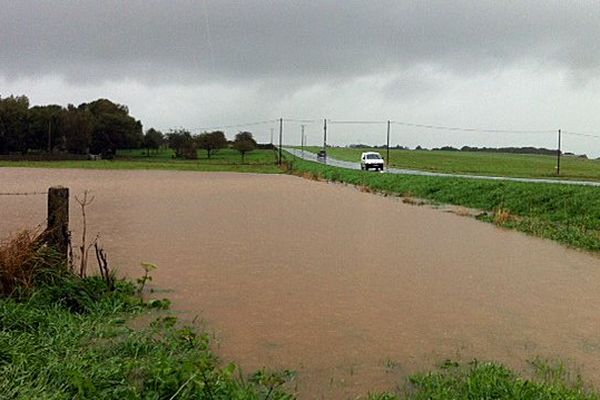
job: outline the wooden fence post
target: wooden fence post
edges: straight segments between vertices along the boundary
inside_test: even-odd
[[[48,191],[47,234],[48,244],[56,249],[66,259],[68,259],[69,243],[69,189],[61,186],[50,187]]]

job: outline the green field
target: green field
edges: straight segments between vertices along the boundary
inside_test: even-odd
[[[390,166],[394,167],[448,173],[473,174],[497,176],[547,178],[556,178],[556,157],[544,155],[529,155],[500,153],[406,150],[390,149]],[[591,160],[583,159],[572,156],[562,156],[560,178],[588,180],[600,180],[600,160]],[[385,149],[357,149],[332,147],[327,149],[328,155],[340,160],[359,162],[362,151],[376,151],[385,157]],[[306,147],[308,151],[317,152],[322,148],[316,147]]]
[[[198,151],[199,159],[193,160],[175,159],[173,151],[169,149],[162,149],[157,153],[151,153],[149,157],[143,149],[134,150],[119,150],[114,160],[88,160],[48,161],[0,161],[0,167],[23,167],[56,168],[108,169],[136,169],[198,171],[218,171],[264,173],[280,173],[281,169],[276,164],[276,153],[272,150],[256,150],[246,154],[244,163],[242,163],[240,154],[232,149],[222,149],[209,160],[206,156],[206,152]]]
[[[302,176],[352,184],[376,191],[429,200],[435,203],[455,205],[482,210],[486,212],[479,217],[482,220],[537,236],[552,239],[570,246],[600,253],[600,188],[588,186],[533,183],[446,177],[434,177],[410,175],[386,174],[339,168],[302,160],[288,155],[293,173]]]
[[[276,153],[272,150],[266,150],[258,149],[246,154],[245,159],[243,164],[239,151],[229,148],[221,149],[209,159],[205,150],[197,150],[198,159],[192,161],[200,164],[215,165],[223,164],[230,165],[242,165],[274,164],[276,161]],[[160,148],[158,152],[150,151],[149,156],[145,149],[119,150],[116,158],[120,160],[151,161],[174,161],[174,151],[167,148]],[[186,161],[184,160],[176,160],[179,161]]]

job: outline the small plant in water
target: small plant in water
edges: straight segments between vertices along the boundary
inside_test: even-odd
[[[266,371],[265,369],[261,369],[253,374],[250,378],[250,382],[260,387],[264,391],[263,395],[264,400],[267,400],[271,398],[284,399],[292,399],[295,397],[279,390],[282,386],[294,379],[295,375],[294,371],[286,370],[274,372]]]
[[[138,295],[141,296],[144,290],[146,283],[152,281],[152,277],[150,274],[150,272],[158,268],[156,264],[151,263],[147,262],[141,262],[141,266],[144,270],[145,271],[144,275],[136,280],[137,284],[138,284],[137,291]]]

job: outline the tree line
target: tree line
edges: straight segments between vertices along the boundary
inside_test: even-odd
[[[230,146],[240,152],[243,161],[246,154],[256,148],[257,144],[250,132],[241,132],[236,135],[234,140],[229,142],[222,131],[207,132],[195,135],[186,130],[173,130],[165,135],[160,131],[150,127],[144,135],[141,121],[129,115],[128,106],[114,103],[107,99],[100,99],[77,106],[70,104],[66,107],[55,105],[31,106],[27,96],[0,97],[0,155],[10,154],[49,153],[98,154],[106,158],[114,156],[119,149],[130,149],[145,148],[149,156],[151,150],[158,151],[163,145],[173,149],[176,157],[195,159],[200,148],[206,150],[209,159],[221,149]]]
[[[175,157],[179,157],[189,159],[196,159],[198,150],[201,149],[205,150],[209,159],[221,149],[226,148],[230,146],[240,153],[243,163],[246,154],[254,150],[258,146],[251,132],[244,131],[237,134],[232,142],[228,141],[223,131],[205,132],[197,135],[193,135],[187,130],[181,129],[169,132],[164,139],[168,145],[175,153]]]
[[[127,106],[114,103],[106,99],[99,99],[89,103],[83,103],[78,106],[70,104],[66,107],[55,105],[31,106],[27,96],[11,96],[0,99],[0,154],[20,153],[24,155],[31,152],[65,152],[79,154],[94,154],[113,155],[119,149],[141,148],[144,144],[144,136],[141,122],[130,116]]]
[[[557,150],[555,149],[540,148],[531,146],[517,147],[500,147],[496,148],[488,147],[463,146],[459,148],[448,146],[437,147],[429,149],[418,145],[414,150],[433,151],[442,151],[465,152],[478,152],[501,153],[524,154],[545,155],[549,155],[553,156],[557,154]],[[386,149],[386,144],[373,146],[358,143],[360,144],[351,144],[346,147],[359,149],[364,148],[369,148]],[[389,149],[411,150],[409,149],[411,148],[399,145],[394,146]],[[566,155],[575,155],[572,153],[560,153]],[[580,157],[587,157],[586,155],[582,155]]]

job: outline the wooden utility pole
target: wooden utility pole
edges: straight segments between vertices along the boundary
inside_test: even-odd
[[[559,129],[558,132],[558,141],[557,160],[557,165],[556,167],[557,171],[557,175],[560,175],[560,170],[561,152],[561,129]]]
[[[389,119],[387,122],[387,131],[386,150],[386,161],[385,159],[386,166],[389,166],[389,154],[390,140],[390,136],[391,122]]]
[[[324,135],[323,150],[325,150],[326,152],[327,142],[327,119],[324,119]]]
[[[50,187],[48,191],[47,229],[46,232],[48,244],[61,254],[66,261],[68,259],[69,239],[69,189],[61,186]]]
[[[47,145],[48,149],[47,150],[49,154],[52,153],[52,149],[51,132],[51,120],[49,120],[48,123],[48,141]]]
[[[304,133],[305,131],[305,126],[303,123],[301,126],[301,141],[302,157],[304,160],[304,155],[305,137]]]
[[[278,157],[279,165],[282,165],[282,143],[283,123],[283,118],[280,118],[279,123],[279,152]]]

